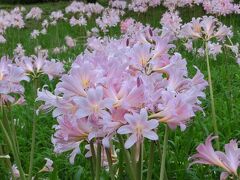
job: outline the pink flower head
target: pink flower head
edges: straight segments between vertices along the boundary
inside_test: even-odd
[[[98,82],[97,80],[98,76],[96,76],[96,72],[94,69],[93,65],[90,63],[82,63],[81,66],[76,66],[73,68],[72,69],[69,75],[66,75],[62,76],[60,84],[59,82],[55,91],[58,95],[58,93],[63,93],[63,96],[66,97],[81,96],[85,96],[87,95],[85,89],[87,89],[91,87],[96,83]],[[98,78],[101,79],[101,77]]]
[[[75,40],[71,37],[70,36],[66,36],[65,39],[66,43],[69,48],[72,48],[76,46],[76,40]]]
[[[56,60],[52,59],[54,60],[48,61],[47,60],[42,68],[42,71],[46,74],[47,74],[50,80],[51,80],[55,77],[57,77],[61,76],[64,71],[63,65],[64,64],[60,62],[56,62]]]
[[[62,116],[64,117],[58,117],[58,125],[55,125],[54,127],[56,131],[52,138],[52,142],[54,145],[54,150],[56,153],[60,153],[68,151],[73,150],[71,154],[70,155],[70,163],[73,164],[74,162],[75,156],[80,153],[80,149],[79,146],[82,141],[87,140],[88,135],[91,131],[91,126],[90,126],[88,121],[84,118],[78,119],[73,119],[67,116]]]
[[[29,78],[27,77],[23,68],[19,67],[6,57],[2,57],[0,61],[0,103],[1,105],[7,102],[11,102],[12,104],[15,100],[15,97],[11,95],[16,94],[22,96],[24,92],[24,88],[21,84],[21,81],[29,81]]]
[[[121,31],[122,33],[126,33],[128,29],[134,22],[135,21],[131,18],[129,18],[123,21],[121,21],[120,28],[121,26]]]
[[[46,164],[44,166],[39,172],[51,172],[55,169],[51,166],[53,165],[53,161],[52,160],[48,158],[43,158],[46,160]]]
[[[225,172],[222,173],[221,176],[222,179],[226,179],[229,174],[232,174],[238,176],[237,171],[238,168],[240,164],[240,148],[238,148],[238,144],[236,140],[231,140],[230,143],[225,145],[225,153],[220,151],[216,151],[213,149],[211,141],[217,138],[215,135],[215,137],[211,137],[211,135],[206,139],[205,144],[200,144],[197,148],[198,153],[190,157],[191,161],[192,159],[193,161],[190,165],[190,166],[194,164],[203,164],[214,165],[222,168]]]
[[[81,118],[93,115],[94,116],[98,117],[103,115],[106,113],[106,109],[110,109],[111,108],[113,104],[113,100],[109,98],[104,98],[103,93],[103,88],[100,86],[99,86],[94,89],[95,88],[90,88],[87,92],[87,96],[85,97],[76,97],[74,100],[74,102],[78,104],[79,106],[77,113],[78,118]]]
[[[211,140],[218,138],[219,137],[214,136],[213,138],[210,134],[205,141],[205,144],[200,144],[197,148],[198,153],[190,157],[192,158],[189,159],[193,160],[193,161],[190,166],[197,163],[202,164],[216,165],[223,168],[227,168],[225,166],[219,157],[217,152],[213,149]]]
[[[38,7],[33,7],[30,11],[26,16],[26,19],[31,19],[40,20],[41,18],[42,13],[43,13],[42,9],[41,9]]]
[[[20,173],[17,166],[15,165],[17,164],[13,164],[12,168],[13,176],[16,178],[20,178]]]
[[[141,143],[144,137],[151,140],[156,140],[158,139],[158,135],[153,131],[158,125],[158,121],[153,119],[154,120],[148,120],[148,115],[146,109],[141,109],[140,114],[136,113],[130,114],[126,114],[124,117],[128,124],[123,126],[119,128],[117,132],[120,134],[127,134],[131,133],[131,135],[125,143],[125,148],[127,149],[134,145],[136,142]]]

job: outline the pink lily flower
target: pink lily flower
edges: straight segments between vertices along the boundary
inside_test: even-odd
[[[158,121],[153,119],[154,120],[148,120],[148,115],[146,109],[141,109],[140,114],[136,113],[131,114],[127,114],[124,116],[125,120],[129,123],[126,125],[124,125],[118,129],[117,133],[122,134],[130,134],[131,132],[131,135],[125,143],[125,148],[128,149],[134,145],[136,143],[142,143],[144,137],[145,138],[152,140],[156,140],[158,139],[158,135],[153,131],[158,125]]]

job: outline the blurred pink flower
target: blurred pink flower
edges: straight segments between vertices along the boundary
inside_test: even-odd
[[[70,36],[66,36],[65,38],[66,44],[69,48],[72,48],[76,46],[76,40],[75,40],[71,37]]]
[[[43,158],[46,160],[46,164],[44,166],[39,172],[51,172],[55,169],[51,166],[53,165],[53,161],[52,160],[48,158]]]

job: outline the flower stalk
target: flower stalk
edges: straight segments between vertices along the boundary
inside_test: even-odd
[[[36,112],[37,108],[36,106],[36,102],[34,102],[33,109],[33,116],[32,133],[32,140],[31,145],[30,160],[29,171],[29,175],[28,179],[31,180],[32,178],[32,172],[34,160],[35,146],[36,142],[35,144],[36,138],[36,123],[37,119]],[[38,81],[38,79],[34,79],[33,84],[34,97],[37,97]]]
[[[115,179],[114,174],[114,170],[112,164],[112,160],[110,148],[105,148],[106,153],[109,167],[109,169],[111,180],[114,180]]]
[[[99,140],[96,141],[98,141],[97,144],[97,150],[96,165],[96,173],[95,180],[100,180],[101,168],[101,144]]]
[[[163,149],[161,163],[160,176],[160,180],[164,180],[165,168],[166,170],[165,165],[167,151],[168,139],[168,126],[166,125],[165,129],[164,140],[163,145]]]
[[[119,143],[120,141],[121,150],[123,151],[125,160],[126,161],[126,165],[129,176],[130,179],[132,180],[136,180],[136,179],[133,168],[129,152],[127,152],[129,151],[125,149],[123,140],[121,136],[119,135],[118,134]]]
[[[152,141],[150,145],[150,151],[149,155],[148,168],[147,176],[147,180],[151,180],[152,178],[152,173],[154,158],[154,143],[156,142]]]
[[[216,115],[215,104],[214,99],[213,88],[211,75],[211,71],[209,59],[208,44],[206,40],[205,45],[205,53],[207,65],[208,77],[209,86],[210,94],[211,105],[212,117],[212,123],[214,130],[215,135],[218,136],[219,132],[218,134],[218,129]],[[219,141],[218,139],[216,142],[217,143],[217,147],[218,149],[220,148]]]
[[[17,152],[17,150],[12,143],[11,138],[10,138],[8,133],[3,124],[1,120],[0,121],[0,126],[1,130],[3,133],[6,139],[6,141],[13,154],[15,160],[18,168],[19,169],[20,177],[21,180],[25,180],[26,178],[25,179],[25,174],[23,170],[19,156]]]

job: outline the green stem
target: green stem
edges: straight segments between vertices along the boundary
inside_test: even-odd
[[[14,119],[12,117],[12,110],[11,105],[7,106],[8,108],[8,112],[10,121],[9,121],[11,124],[12,136],[13,140],[13,144],[16,148],[17,150],[18,155],[19,153],[19,147],[17,139],[16,131],[16,127],[14,123]]]
[[[156,142],[152,141],[150,147],[150,152],[149,157],[150,155],[148,163],[148,167],[147,180],[151,180],[152,176],[153,165],[154,159],[154,143]]]
[[[168,127],[166,124],[164,138],[163,146],[163,150],[161,164],[160,176],[160,180],[163,180],[164,179],[165,169],[165,164],[167,151],[168,137]]]
[[[18,145],[16,135],[15,126],[13,121],[12,118],[10,117],[12,121],[10,122],[8,117],[7,115],[8,113],[11,117],[11,108],[10,107],[9,112],[6,113],[4,108],[2,105],[1,108],[3,116],[3,124],[2,124],[6,132],[11,133],[7,135],[10,140],[12,145],[12,147],[11,149],[9,142],[7,142],[9,145],[10,150],[13,151],[13,149],[12,148],[14,148],[16,150],[15,155],[15,157],[19,158],[19,162],[20,161],[19,154],[18,156],[19,152]],[[10,169],[12,173],[11,164],[11,163],[9,159],[7,160],[8,165],[10,165]],[[9,122],[12,123],[10,126]],[[14,158],[15,160],[17,159],[15,158]]]
[[[101,166],[101,143],[99,142],[97,142],[97,152],[96,167],[96,173],[95,180],[100,180]],[[98,139],[97,141],[99,141]]]
[[[133,169],[131,160],[130,155],[128,151],[128,150],[125,149],[123,140],[121,136],[119,135],[117,135],[120,143],[121,151],[123,151],[125,160],[126,162],[127,169],[129,176],[130,179],[132,180],[136,180],[136,179]]]
[[[136,173],[138,173],[137,170],[136,163],[136,159],[140,157],[137,157],[137,152],[138,154],[137,149],[137,144],[136,144],[132,147],[131,151],[130,155],[131,154],[130,158],[131,156],[131,164],[133,171],[134,172],[137,174],[135,174],[136,178],[138,174]]]
[[[35,147],[36,135],[36,123],[37,119],[36,112],[37,109],[36,104],[34,101],[33,112],[33,117],[32,134],[32,140],[31,145],[30,160],[29,171],[29,175],[28,179],[31,180],[32,178],[32,172],[34,160]],[[37,79],[34,79],[33,86],[34,93],[34,97],[35,99],[37,95],[38,81]]]
[[[140,151],[139,156],[139,160],[137,164],[137,175],[135,176],[139,177],[136,179],[141,180],[142,180],[143,166],[143,142],[141,145],[139,142],[139,146],[141,147],[137,148],[138,151]]]
[[[111,155],[110,148],[105,148],[106,153],[109,167],[109,169],[111,180],[114,180],[115,179],[114,174],[114,172],[112,164],[112,159]]]
[[[95,174],[94,169],[94,165],[93,161],[94,163],[93,158],[92,156],[90,159],[90,167],[92,175],[92,178],[90,178],[94,180]]]
[[[214,129],[215,135],[218,136],[218,130],[216,116],[215,104],[214,101],[213,88],[212,84],[211,71],[209,59],[208,46],[206,41],[205,43],[205,54],[207,63],[208,77],[209,86],[210,92],[211,105],[212,115],[212,121]],[[218,138],[216,142],[217,143],[217,147],[219,150],[220,146],[219,144],[219,140]]]
[[[19,157],[17,153],[16,147],[13,146],[11,139],[8,134],[1,120],[0,119],[0,124],[1,130],[6,138],[6,140],[12,152],[18,168],[20,173],[20,178],[21,180],[25,180],[25,174],[22,168],[21,162]]]
[[[118,176],[118,179],[123,179],[123,171],[124,173],[123,168],[123,153],[121,150],[119,153],[119,164],[118,162],[119,165],[118,174],[117,178]]]
[[[91,160],[92,158],[92,162],[94,173],[96,170],[95,164],[96,160],[96,157],[94,145],[92,139],[90,142],[90,148],[92,156]]]

